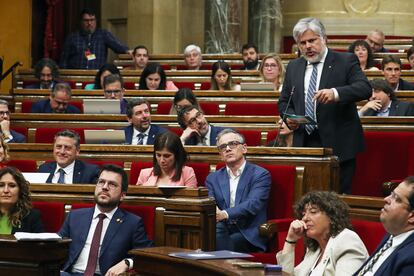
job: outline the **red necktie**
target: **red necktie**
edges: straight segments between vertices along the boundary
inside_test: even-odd
[[[87,264],[86,269],[84,273],[85,276],[93,276],[95,272],[98,259],[98,254],[100,245],[101,233],[102,233],[103,221],[106,217],[106,215],[102,213],[98,215],[99,221],[96,227],[93,237],[91,245]]]

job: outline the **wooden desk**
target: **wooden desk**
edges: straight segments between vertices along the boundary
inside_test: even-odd
[[[68,254],[69,247],[71,240],[67,239],[56,242],[19,242],[11,235],[0,235],[0,275],[5,275],[9,276],[13,275],[38,276],[47,276],[60,275],[60,268],[66,259]]]
[[[168,256],[168,253],[190,251],[185,249],[170,247],[153,247],[155,248],[134,249],[128,252],[134,256],[134,268],[139,275],[157,275],[162,276],[167,275],[194,276],[192,275],[203,276],[236,276],[240,275],[247,276],[276,275],[285,275],[280,272],[265,272],[264,269],[258,268],[250,269],[242,268],[232,265],[235,259],[209,260],[191,260],[172,257]]]

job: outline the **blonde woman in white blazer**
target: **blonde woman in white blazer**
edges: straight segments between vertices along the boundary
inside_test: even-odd
[[[334,192],[320,191],[318,192],[311,192],[306,195],[296,204],[295,209],[296,216],[301,219],[294,220],[290,226],[283,249],[276,256],[278,264],[282,266],[283,271],[292,275],[299,276],[340,276],[353,275],[368,257],[368,253],[362,241],[354,231],[350,230],[351,226],[349,220],[348,211],[348,207]],[[294,267],[295,259],[295,253],[294,253],[296,242],[303,237],[305,238],[306,253],[303,260],[298,266]]]

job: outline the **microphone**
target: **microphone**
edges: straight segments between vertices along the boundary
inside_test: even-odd
[[[288,110],[289,106],[293,96],[295,88],[295,86],[293,86],[289,96],[288,101],[286,107],[282,116],[282,122],[279,126],[277,133],[278,134],[276,139],[275,140],[273,144],[273,148],[274,147],[277,145],[275,144],[279,144],[280,136],[280,132],[282,128],[284,121],[285,123],[286,118],[286,114]],[[289,128],[287,124],[286,122],[287,127]]]

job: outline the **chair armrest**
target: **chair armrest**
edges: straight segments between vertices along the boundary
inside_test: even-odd
[[[287,232],[289,228],[290,224],[293,220],[292,218],[285,218],[283,219],[276,219],[270,220],[263,224],[259,226],[259,235],[267,240],[268,246],[268,251],[272,252],[273,251],[278,248],[278,241],[276,238],[276,234],[279,232]]]

